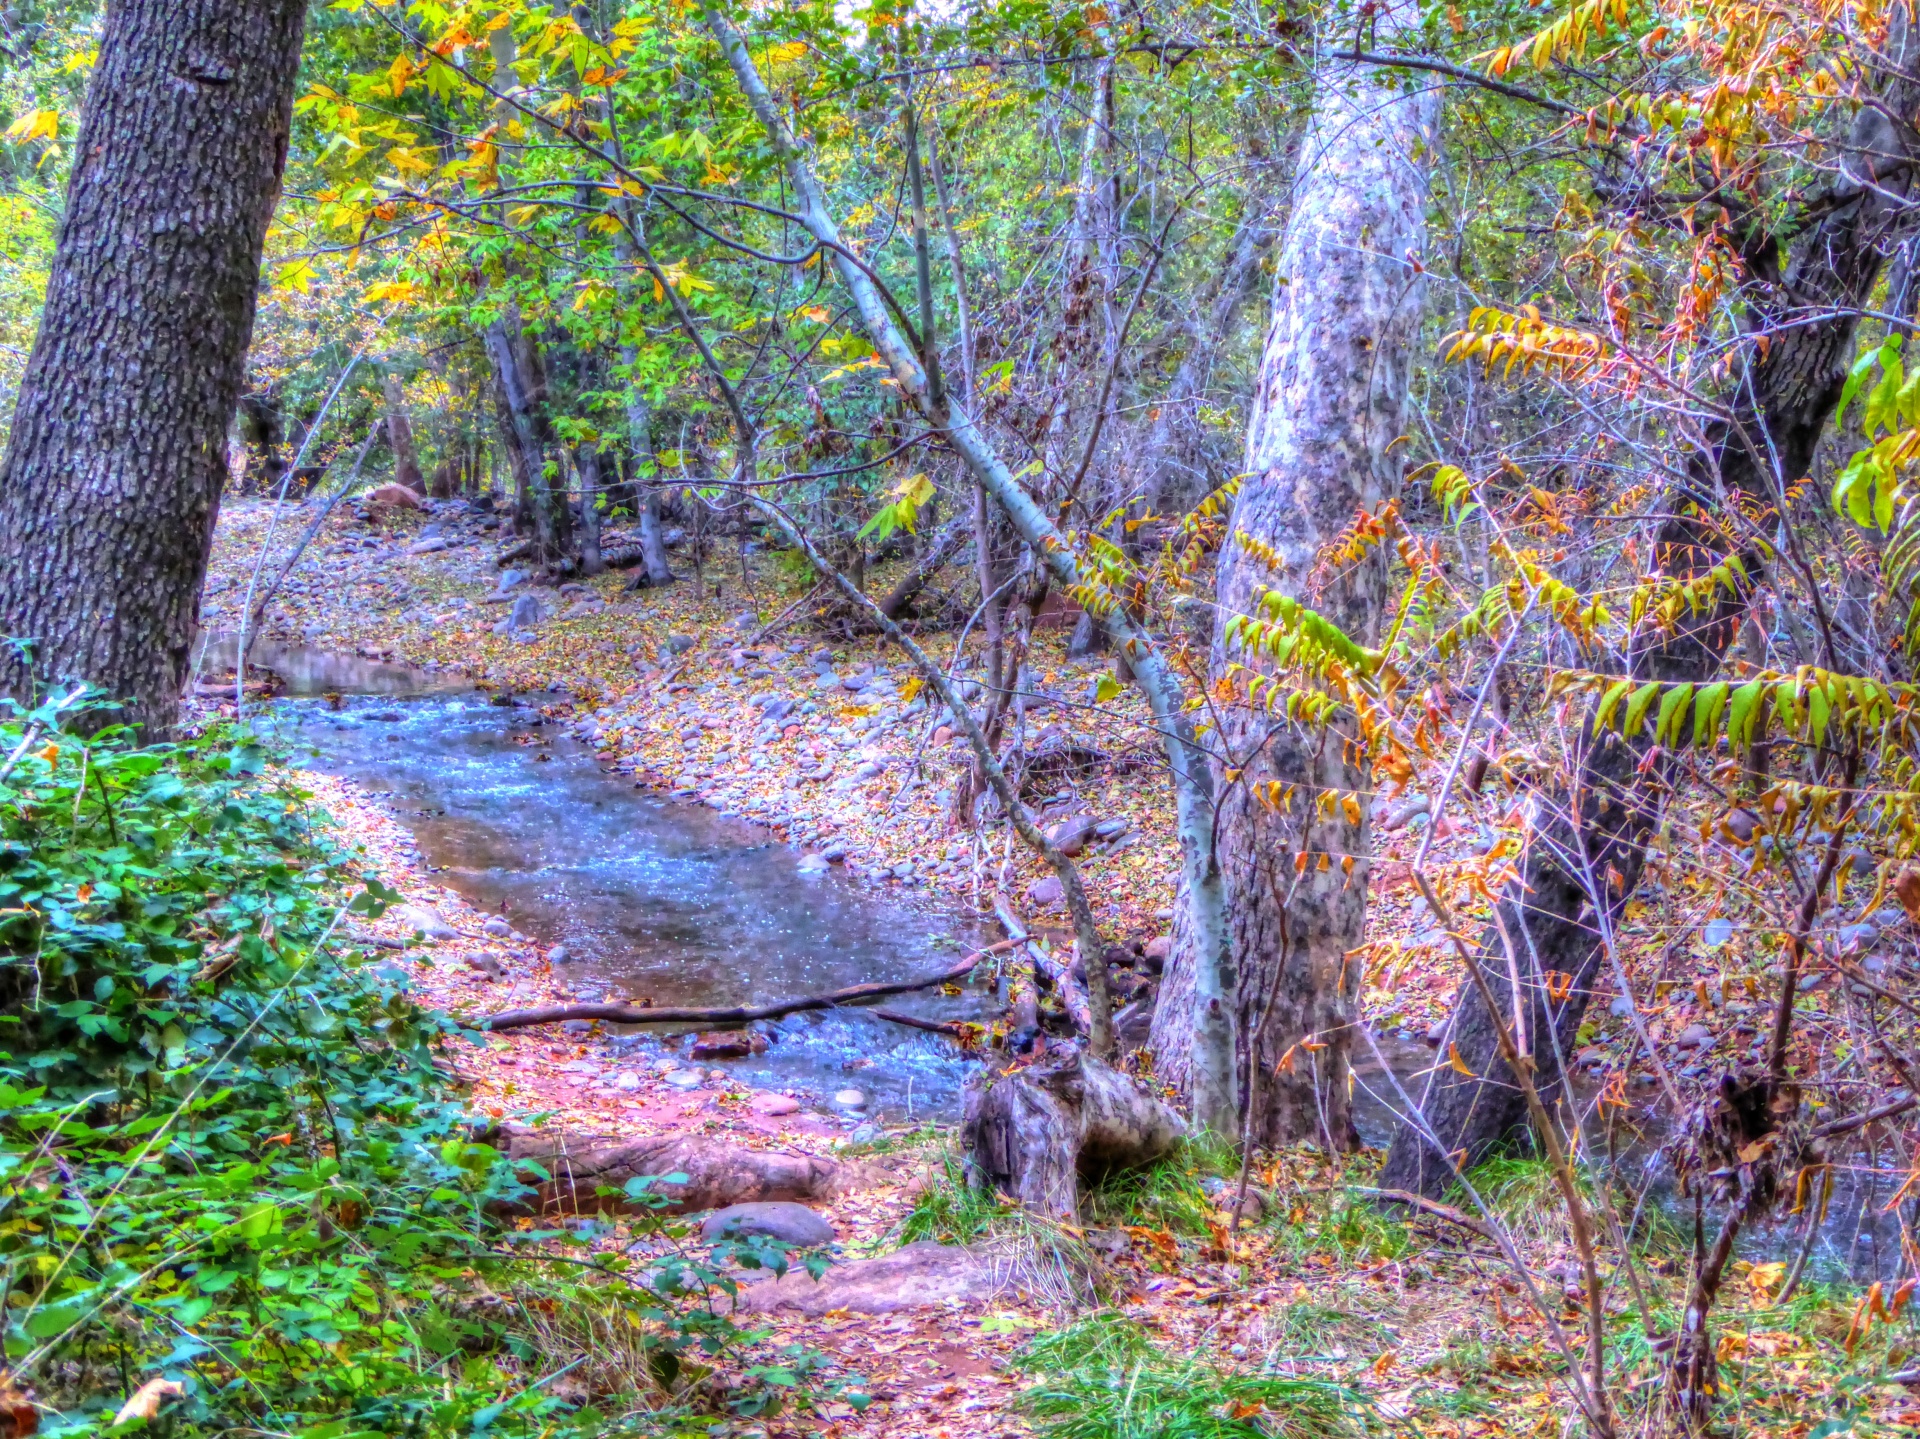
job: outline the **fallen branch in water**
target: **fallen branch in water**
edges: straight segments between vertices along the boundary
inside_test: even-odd
[[[964,979],[983,959],[1013,947],[1013,940],[999,942],[972,954],[950,970],[908,981],[854,985],[826,994],[778,1002],[758,1007],[692,1008],[646,1008],[622,1004],[576,1003],[506,1011],[478,1022],[477,1028],[494,1032],[573,1020],[596,1020],[627,1024],[697,1024],[715,1027],[737,1027],[759,1020],[773,1019],[800,1012],[833,1008],[930,988]]]
[[[964,1038],[969,1027],[960,1023],[929,1020],[886,1008],[876,1008],[871,1012],[878,1018],[904,1026],[957,1039]]]

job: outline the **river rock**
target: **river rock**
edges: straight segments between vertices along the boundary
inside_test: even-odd
[[[768,1044],[763,1035],[750,1031],[715,1031],[698,1034],[689,1051],[689,1057],[696,1060],[737,1059],[765,1052]]]
[[[450,547],[450,543],[445,537],[436,537],[420,538],[408,547],[408,554],[413,555],[422,555],[444,551]]]
[[[572,962],[576,958],[566,945],[558,944],[547,950],[546,959],[549,964],[557,966]]]
[[[496,916],[488,919],[483,926],[483,931],[490,936],[503,938],[511,935],[512,931],[510,925],[503,919]]]
[[[801,875],[811,877],[825,874],[830,867],[830,862],[821,854],[809,854],[802,857],[797,868]]]
[[[1089,839],[1093,836],[1098,823],[1093,816],[1079,813],[1057,823],[1047,830],[1046,836],[1050,842],[1068,856],[1076,856],[1084,850]]]
[[[1869,948],[1877,941],[1879,936],[1877,927],[1868,921],[1840,927],[1836,937],[1842,955],[1856,955]]]
[[[642,1082],[640,1077],[637,1073],[630,1071],[624,1071],[617,1074],[612,1081],[615,1089],[625,1092],[637,1091],[641,1086]]]
[[[694,648],[697,642],[693,636],[682,634],[674,634],[668,636],[665,643],[665,648],[670,654],[679,655]]]
[[[1711,1047],[1714,1041],[1712,1033],[1705,1025],[1695,1023],[1683,1030],[1676,1040],[1677,1047],[1689,1049]]]
[[[836,1236],[832,1225],[818,1213],[798,1203],[782,1201],[737,1204],[714,1212],[701,1225],[702,1236],[709,1243],[746,1236],[762,1236],[799,1247],[816,1247],[832,1243]]]
[[[867,1097],[862,1090],[854,1088],[847,1088],[836,1092],[832,1098],[834,1104],[840,1108],[854,1109],[866,1107]]]
[[[1421,795],[1412,798],[1390,809],[1384,817],[1383,828],[1389,831],[1397,830],[1406,827],[1416,816],[1423,817],[1430,812],[1431,802],[1427,796]]]
[[[1093,836],[1103,841],[1112,841],[1124,836],[1131,828],[1130,821],[1123,817],[1115,817],[1100,822],[1094,827]]]
[[[674,1069],[663,1077],[663,1082],[672,1088],[683,1091],[688,1091],[699,1088],[704,1081],[704,1077],[698,1069]]]
[[[1048,907],[1061,903],[1064,897],[1064,888],[1056,875],[1046,875],[1030,884],[1025,891],[1025,899],[1031,906]]]
[[[1716,916],[1708,921],[1702,931],[1702,938],[1706,947],[1710,949],[1722,947],[1732,939],[1734,931],[1732,921],[1723,916]]]
[[[1728,814],[1723,822],[1723,826],[1728,835],[1743,845],[1751,842],[1757,823],[1755,816],[1749,810],[1737,809]]]
[[[432,940],[451,940],[459,937],[458,932],[451,926],[432,907],[409,905],[400,908],[395,912],[402,924],[414,934]]]
[[[496,956],[486,953],[467,955],[465,962],[470,969],[494,979],[504,978],[506,972],[505,967]]]
[[[1629,996],[1621,995],[1614,998],[1610,1003],[1609,1012],[1613,1018],[1630,1019],[1637,1011],[1633,1000]]]
[[[848,846],[843,843],[836,842],[828,845],[820,851],[820,857],[824,859],[829,863],[844,863],[848,857],[849,851]]]
[[[768,1092],[755,1093],[749,1105],[755,1113],[770,1117],[780,1117],[798,1112],[802,1106],[798,1100],[788,1095]]]

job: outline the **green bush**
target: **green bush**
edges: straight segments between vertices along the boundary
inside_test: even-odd
[[[180,1433],[236,1429],[313,1435],[669,1431],[708,1413],[762,1413],[800,1390],[819,1364],[801,1353],[764,1354],[707,1300],[732,1286],[730,1265],[785,1267],[778,1245],[686,1251],[683,1230],[651,1222],[656,1257],[642,1264],[603,1250],[604,1226],[517,1231],[497,1217],[539,1171],[516,1174],[461,1102],[441,1053],[474,1037],[412,1002],[400,966],[354,944],[351,914],[376,915],[397,896],[358,870],[300,791],[269,775],[257,748],[216,735],[165,748],[137,748],[124,731],[72,734],[50,707],[0,723],[0,1249],[9,1368],[46,1408],[42,1431],[71,1435],[109,1426],[123,1399],[151,1377],[179,1382],[164,1422]]]

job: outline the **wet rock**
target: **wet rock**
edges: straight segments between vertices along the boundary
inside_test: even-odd
[[[1025,892],[1025,899],[1031,905],[1038,907],[1049,907],[1061,903],[1065,897],[1063,887],[1057,876],[1047,875],[1030,883]]]
[[[490,978],[497,979],[505,977],[506,969],[498,957],[485,953],[481,953],[467,956],[465,962],[469,968]]]
[[[769,1117],[780,1117],[798,1112],[802,1106],[798,1100],[788,1095],[766,1092],[755,1093],[750,1102],[750,1107],[755,1113]]]
[[[709,1243],[750,1236],[761,1236],[799,1247],[816,1247],[833,1243],[836,1236],[832,1224],[819,1214],[799,1203],[777,1201],[737,1204],[715,1212],[701,1224],[702,1237]]]
[[[1131,828],[1131,822],[1123,817],[1116,817],[1102,821],[1095,826],[1093,834],[1096,839],[1110,842],[1127,834]]]
[[[820,857],[824,859],[829,863],[844,863],[849,856],[849,849],[846,844],[837,842],[828,845],[820,851]]]
[[[511,928],[505,920],[496,916],[488,919],[483,926],[483,931],[490,936],[505,938],[513,933]]]
[[[808,854],[801,859],[798,866],[798,872],[803,875],[812,876],[823,875],[830,867],[830,863],[822,854]]]
[[[1723,947],[1733,938],[1734,928],[1732,921],[1723,916],[1716,916],[1708,921],[1702,931],[1702,941],[1708,949]]]
[[[613,1080],[613,1087],[623,1092],[633,1092],[638,1090],[642,1083],[640,1076],[636,1073],[631,1071],[624,1071],[617,1074]]]
[[[663,1082],[672,1088],[683,1091],[688,1091],[699,1088],[704,1082],[704,1077],[700,1071],[693,1069],[676,1069],[663,1076]]]
[[[848,1088],[835,1092],[831,1101],[838,1107],[849,1109],[864,1108],[867,1102],[867,1097],[863,1091],[853,1088]]]
[[[759,1033],[744,1031],[716,1031],[699,1034],[688,1053],[690,1058],[697,1060],[730,1059],[743,1058],[765,1052],[768,1042]]]
[[[593,1027],[592,1022],[584,1020],[567,1020],[562,1023],[561,1028],[565,1034],[578,1036],[590,1033]]]
[[[549,964],[557,966],[572,962],[576,958],[566,945],[558,944],[549,949],[546,954],[546,959]]]

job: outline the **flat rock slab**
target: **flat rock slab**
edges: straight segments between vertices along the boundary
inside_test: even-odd
[[[710,1215],[701,1225],[703,1238],[710,1243],[733,1237],[762,1236],[800,1247],[815,1247],[830,1244],[837,1238],[832,1224],[815,1211],[801,1204],[789,1202],[755,1202],[731,1205]]]
[[[653,1175],[652,1192],[669,1200],[666,1212],[699,1212],[741,1203],[805,1200],[824,1201],[889,1178],[875,1166],[770,1150],[751,1150],[717,1140],[693,1136],[601,1137],[504,1125],[498,1133],[510,1158],[523,1166],[538,1164],[545,1174],[522,1170],[538,1196],[532,1207],[543,1213],[623,1212],[630,1208],[623,1191],[628,1180]],[[669,1184],[656,1177],[685,1175],[685,1183]]]
[[[784,1277],[743,1288],[736,1305],[739,1311],[768,1314],[786,1311],[815,1317],[835,1309],[867,1314],[887,1314],[909,1309],[988,1303],[1015,1285],[1008,1268],[962,1247],[924,1240],[882,1257],[836,1264],[818,1281],[803,1269],[791,1271]]]

